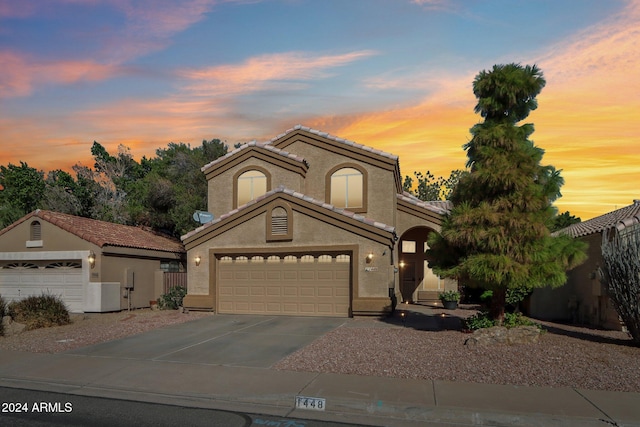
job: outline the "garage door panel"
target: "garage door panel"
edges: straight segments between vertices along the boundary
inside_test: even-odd
[[[16,301],[31,296],[36,296],[47,294],[58,296],[71,312],[82,312],[84,308],[84,289],[82,268],[0,268],[0,294],[8,301]]]
[[[296,287],[286,286],[284,287],[283,288],[283,296],[286,297],[297,297],[299,289]]]
[[[330,297],[334,296],[334,289],[332,288],[325,288],[319,287],[317,292],[317,296],[320,297]]]
[[[318,271],[318,280],[322,280],[327,281],[334,280],[335,274],[335,272],[333,271]]]
[[[322,254],[311,256],[307,253],[294,256],[287,256],[284,260],[266,255],[253,258],[237,255],[241,262],[218,262],[218,279],[216,284],[218,297],[218,311],[222,313],[277,314],[321,316],[348,316],[350,305],[350,272],[351,266],[349,262],[336,262],[336,257]]]
[[[267,271],[267,280],[274,280],[278,281],[281,280],[282,276],[280,271]]]
[[[267,296],[272,297],[278,297],[282,295],[282,290],[280,287],[276,287],[270,286],[266,288],[266,292]]]

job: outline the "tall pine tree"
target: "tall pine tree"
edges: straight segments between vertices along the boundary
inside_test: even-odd
[[[466,285],[477,286],[494,291],[489,315],[501,324],[504,317],[506,292],[508,288],[529,289],[542,286],[560,286],[566,282],[566,270],[585,260],[584,246],[580,241],[565,237],[551,237],[549,231],[555,212],[552,202],[559,197],[563,180],[555,167],[540,165],[544,151],[527,138],[535,131],[532,124],[517,124],[537,108],[536,97],[545,85],[542,73],[536,66],[522,66],[518,64],[494,65],[492,70],[479,72],[473,83],[474,93],[478,100],[475,109],[485,120],[471,128],[472,140],[463,146],[467,152],[469,173],[462,176],[451,197],[454,207],[444,222],[440,234],[433,233],[429,241],[430,249],[427,253],[430,265],[440,276],[456,278]]]

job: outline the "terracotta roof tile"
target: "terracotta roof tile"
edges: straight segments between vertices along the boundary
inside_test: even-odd
[[[161,236],[151,231],[137,227],[118,224],[45,210],[36,210],[13,224],[17,224],[32,218],[39,218],[56,226],[100,247],[110,246],[154,250],[175,253],[184,253],[185,249],[181,243],[175,239]],[[3,230],[0,235],[13,226],[13,225]]]
[[[565,234],[574,237],[580,237],[604,231],[606,229],[616,228],[620,230],[633,225],[640,223],[640,200],[635,199],[631,205],[625,207],[591,219],[589,220],[574,224],[558,231],[553,234]]]

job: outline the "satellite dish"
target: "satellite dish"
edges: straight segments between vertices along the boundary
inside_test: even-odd
[[[196,211],[193,215],[193,219],[197,222],[201,224],[204,224],[213,221],[214,217],[212,213],[204,211]]]

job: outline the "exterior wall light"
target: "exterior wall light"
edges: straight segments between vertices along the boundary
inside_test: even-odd
[[[88,257],[88,261],[91,269],[92,269],[95,267],[96,257],[95,253],[92,251],[91,250]]]
[[[371,263],[371,260],[372,262],[374,256],[372,252],[370,252],[366,257],[366,263]]]
[[[195,257],[195,265],[198,266],[199,266],[201,261],[201,257],[199,255]]]
[[[401,267],[399,268],[404,268],[405,264],[404,261],[400,261],[399,266]]]

